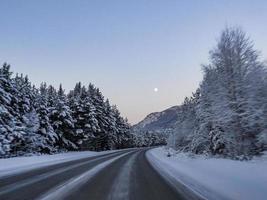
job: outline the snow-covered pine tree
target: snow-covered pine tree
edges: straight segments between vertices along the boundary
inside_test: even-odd
[[[81,98],[81,102],[84,113],[83,119],[84,117],[84,122],[83,129],[85,138],[83,143],[82,146],[83,148],[91,150],[95,150],[95,146],[94,145],[96,137],[97,132],[100,130],[97,119],[96,118],[96,111],[95,107],[92,102],[92,97],[91,99],[90,94],[87,89],[83,86],[82,89]]]
[[[49,117],[50,113],[50,107],[47,105],[49,104],[48,99],[48,91],[46,83],[42,83],[38,92],[35,104],[36,111],[38,115],[39,123],[37,134],[39,134],[38,141],[36,141],[36,146],[40,147],[39,148],[39,152],[44,153],[52,153],[56,151],[57,149],[56,145],[58,138],[58,137],[50,123]]]
[[[103,122],[105,123],[103,129],[104,127],[105,134],[105,138],[103,138],[103,142],[105,143],[104,149],[109,150],[115,149],[116,148],[117,140],[117,133],[116,120],[111,106],[108,99],[107,99],[104,104],[104,108],[103,117],[104,118]]]
[[[54,130],[58,137],[57,144],[57,146],[61,149],[74,150],[78,148],[77,146],[73,141],[75,136],[74,131],[74,125],[72,116],[72,112],[67,104],[67,99],[61,84],[60,84],[58,92],[52,94],[54,95],[53,101],[53,105],[51,108],[49,118],[50,118],[50,122]]]
[[[20,113],[18,96],[19,92],[16,87],[14,81],[11,76],[13,72],[10,72],[10,65],[4,63],[2,68],[0,68],[0,126],[0,156],[13,156],[21,154],[20,149],[23,142],[23,136],[25,132]]]
[[[127,119],[123,119],[123,118],[120,113],[117,107],[116,106],[112,106],[112,111],[115,119],[116,135],[116,148],[123,148],[130,147],[133,145],[134,141],[134,137],[131,133],[130,135],[130,126],[128,123]]]
[[[106,136],[107,138],[107,131],[106,133],[107,128],[108,120],[104,114],[105,110],[105,105],[104,98],[102,94],[99,89],[89,85],[89,91],[90,97],[92,100],[92,104],[94,105],[95,109],[95,118],[98,124],[98,126],[99,128],[97,133],[95,134],[94,143],[93,145],[97,151],[106,149],[107,147],[107,141]]]
[[[39,137],[36,133],[38,129],[39,125],[39,122],[37,114],[34,107],[34,103],[36,98],[37,92],[35,88],[31,86],[31,84],[29,81],[28,77],[26,75],[25,77],[21,74],[19,77],[17,74],[13,81],[16,88],[17,88],[17,92],[16,94],[18,101],[18,117],[20,120],[22,124],[24,131],[23,137],[21,141],[21,143],[17,149],[17,155],[21,154],[29,154],[36,153],[38,149],[35,145],[38,140],[38,136]]]
[[[97,119],[96,118],[96,109],[92,101],[91,95],[89,91],[85,87],[80,84],[82,83],[77,83],[73,91],[72,90],[68,96],[69,98],[69,104],[72,111],[72,114],[74,122],[75,134],[74,139],[80,148],[83,149],[96,150],[95,144],[97,139],[97,133],[101,131],[100,130]]]
[[[80,82],[76,84],[74,90],[72,91],[68,94],[68,104],[72,112],[72,116],[74,124],[74,136],[72,140],[78,147],[81,147],[83,141],[86,137],[84,133],[84,124],[85,126],[84,118],[84,114],[85,112],[83,108],[81,99],[82,87]]]

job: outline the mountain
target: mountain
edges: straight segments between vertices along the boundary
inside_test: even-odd
[[[132,129],[136,132],[143,132],[147,131],[160,132],[164,132],[168,130],[172,129],[176,122],[178,118],[178,112],[179,106],[174,106],[172,107],[167,109],[161,112],[155,112],[150,114],[145,117],[142,121],[135,125],[133,125]]]

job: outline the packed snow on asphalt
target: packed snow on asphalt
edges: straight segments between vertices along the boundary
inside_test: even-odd
[[[7,176],[5,175],[15,174],[30,170],[37,168],[44,167],[60,163],[86,158],[102,155],[114,152],[117,150],[109,150],[111,151],[94,152],[94,151],[72,152],[68,152],[60,153],[52,155],[37,155],[29,156],[17,157],[2,159],[0,159],[0,176]]]

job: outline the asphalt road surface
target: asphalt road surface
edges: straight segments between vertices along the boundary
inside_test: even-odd
[[[129,200],[167,200],[190,199],[200,199],[192,193],[182,185],[171,186],[151,165],[148,161],[145,154],[148,149],[128,149],[119,152],[115,152],[107,154],[53,165],[36,169],[26,172],[6,177],[0,177],[0,200],[62,200]]]

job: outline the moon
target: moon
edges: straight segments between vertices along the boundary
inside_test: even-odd
[[[154,88],[154,92],[158,92],[158,88]]]

